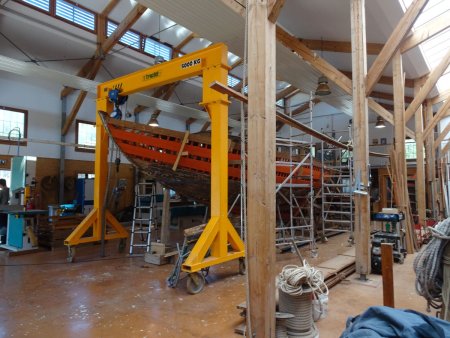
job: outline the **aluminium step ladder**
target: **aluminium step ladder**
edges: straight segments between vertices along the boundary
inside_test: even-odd
[[[136,253],[135,250],[139,250],[138,253],[150,252],[151,246],[151,232],[155,225],[155,220],[154,216],[156,204],[156,182],[152,181],[153,182],[142,182],[135,185],[135,198],[132,223],[129,255]]]

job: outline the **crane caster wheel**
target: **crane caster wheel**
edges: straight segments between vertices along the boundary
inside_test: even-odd
[[[126,239],[123,238],[121,239],[120,240],[118,248],[118,252],[121,253],[125,252],[126,244]]]
[[[68,246],[68,255],[66,259],[66,260],[68,263],[72,263],[74,259],[75,253],[75,248],[73,247]]]
[[[245,258],[241,258],[243,257],[239,258],[239,274],[244,275],[246,274],[246,271]]]
[[[196,294],[200,293],[203,289],[205,285],[205,278],[202,272],[195,272],[189,274],[187,280],[187,290],[189,294]]]

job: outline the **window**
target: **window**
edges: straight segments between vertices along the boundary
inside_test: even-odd
[[[7,107],[0,106],[0,143],[7,144],[17,144],[17,139],[22,139],[27,137],[28,111],[24,110]],[[21,142],[20,145],[26,145],[26,142]]]
[[[87,152],[94,152],[94,148],[96,144],[96,130],[95,123],[87,121],[77,120],[76,123],[75,139],[75,143],[79,145],[75,149],[76,151]]]
[[[56,0],[56,16],[60,17],[83,27],[93,31],[95,30],[95,14],[82,8],[81,8],[74,4],[61,0]]]
[[[128,46],[133,48],[140,49],[140,35],[137,33],[133,32],[129,30],[125,33],[119,41],[124,44]],[[107,34],[108,38],[115,30],[119,26],[113,22],[109,21],[108,20],[107,27]]]
[[[231,75],[228,75],[228,79],[227,81],[228,87],[233,87],[240,83],[241,82],[240,79],[237,78]]]
[[[49,12],[50,6],[50,0],[23,0],[23,2],[24,2],[31,5],[36,7],[47,12]]]
[[[172,56],[172,49],[168,46],[157,41],[151,38],[146,38],[145,41],[144,52],[145,52],[152,55],[153,56],[162,56],[164,59],[166,61],[170,60]]]
[[[284,107],[285,105],[285,101],[283,97],[282,99],[279,99],[281,100],[276,101],[276,105],[280,107]]]
[[[416,154],[416,145],[415,141],[411,139],[407,139],[406,141],[405,139],[405,156],[406,160],[416,159],[417,155]]]

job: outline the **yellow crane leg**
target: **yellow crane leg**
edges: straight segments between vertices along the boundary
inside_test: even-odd
[[[210,88],[209,84],[217,80],[227,82],[228,69],[224,67],[211,67],[204,70],[203,75],[203,104],[211,117],[211,218],[205,228],[188,257],[182,266],[182,270],[190,273],[231,260],[244,257],[245,253],[244,244],[228,218],[228,108],[229,102],[224,95]],[[206,257],[209,250],[210,254]]]
[[[124,239],[128,237],[128,232],[104,206],[108,165],[107,161],[109,141],[108,136],[100,118],[97,113],[96,120],[96,139],[95,162],[94,200],[94,207],[88,215],[64,241],[65,245],[71,247],[84,243],[88,243],[100,241],[102,237],[102,228],[108,228],[101,225],[105,222],[109,226],[109,230],[105,234],[104,240],[119,239]],[[105,98],[97,99],[97,111],[111,112],[113,108],[111,103]],[[89,229],[92,229],[92,235],[85,236]]]

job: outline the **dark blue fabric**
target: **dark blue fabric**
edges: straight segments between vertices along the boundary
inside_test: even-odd
[[[380,306],[368,307],[365,312],[355,318],[349,317],[346,324],[346,329],[339,338],[392,338],[396,337],[405,338],[450,338],[450,322],[444,321],[437,318],[428,316],[412,310],[403,310]]]

